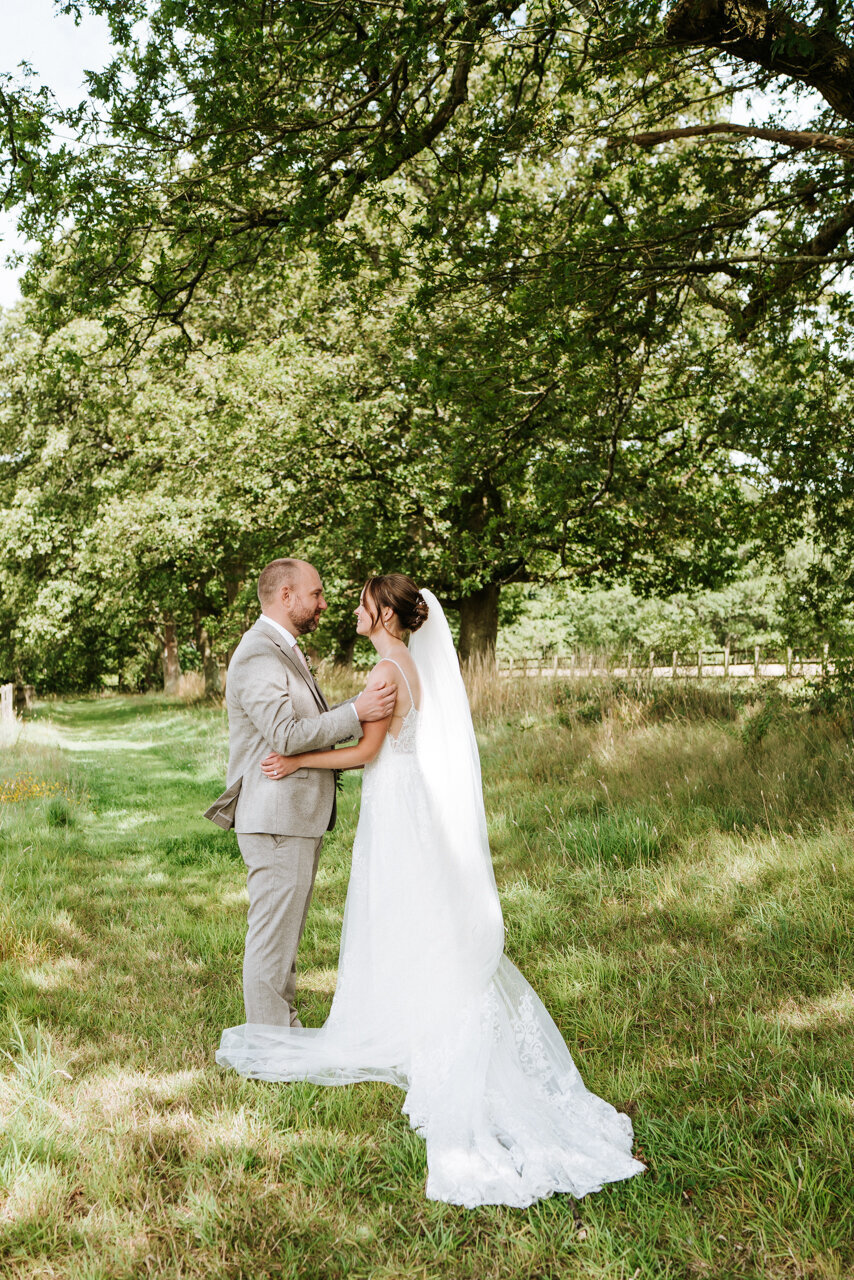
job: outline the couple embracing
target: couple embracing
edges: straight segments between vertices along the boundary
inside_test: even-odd
[[[248,873],[249,916],[243,972],[246,1024],[224,1031],[216,1061],[252,1078],[338,1085],[367,1080],[389,1082],[405,1090],[404,1114],[427,1143],[427,1197],[473,1208],[486,1203],[523,1207],[555,1192],[583,1195],[644,1170],[632,1155],[631,1121],[587,1090],[556,1026],[526,980],[503,954],[503,921],[490,858],[477,747],[451,632],[437,598],[400,573],[368,579],[359,601],[356,627],[380,655],[361,695],[330,710],[295,640],[314,629],[326,605],[320,575],[306,562],[282,558],[264,568],[258,582],[261,616],[238,646],[229,668],[227,689],[230,741],[228,788],[207,814],[222,826],[234,826]],[[302,1029],[295,1009],[296,953],[306,917],[323,835],[335,822],[335,770],[365,766],[342,933],[336,991],[328,1019],[320,1029]]]

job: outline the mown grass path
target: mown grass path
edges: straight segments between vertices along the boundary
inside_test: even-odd
[[[854,930],[854,759],[844,730],[791,713],[713,716],[708,707],[655,715],[616,702],[598,719],[582,704],[493,717],[481,726],[487,805],[511,956],[533,982],[564,1033],[590,1086],[632,1115],[648,1174],[577,1203],[563,1196],[523,1211],[491,1208],[470,1212],[424,1200],[424,1150],[400,1114],[401,1094],[382,1085],[331,1089],[251,1083],[216,1069],[212,1057],[222,1027],[241,1020],[240,971],[245,913],[244,874],[234,841],[199,816],[222,782],[225,759],[224,713],[147,697],[68,701],[44,706],[19,736],[0,747],[0,783],[15,783],[0,811],[0,1118],[0,1271],[11,1276],[120,1280],[124,1277],[527,1277],[841,1277],[853,1274],[852,1063]],[[349,776],[338,830],[327,844],[302,954],[301,1013],[309,1026],[322,1021],[331,999],[359,781]]]

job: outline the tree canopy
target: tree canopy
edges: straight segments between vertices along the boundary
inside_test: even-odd
[[[743,333],[765,316],[809,302],[852,261],[854,124],[854,13],[832,1],[682,0],[663,6],[643,1],[507,4],[471,0],[354,2],[251,0],[247,4],[88,0],[60,8],[98,12],[109,20],[117,50],[111,65],[91,76],[91,98],[76,111],[62,113],[31,93],[6,92],[7,202],[23,201],[23,225],[40,246],[29,275],[50,318],[95,313],[132,328],[159,317],[186,328],[202,281],[210,291],[309,240],[335,270],[346,271],[367,249],[353,210],[367,203],[378,217],[403,219],[427,284],[526,279],[569,268],[594,292],[616,276],[629,295],[685,280]],[[516,217],[512,233],[492,226],[518,197],[518,170],[533,163],[551,172],[547,226]],[[77,141],[51,145],[50,125],[60,117]],[[470,251],[460,256],[458,231],[464,230]],[[414,179],[403,192],[396,179],[405,173]]]
[[[108,17],[116,46],[112,64],[90,75],[91,96],[74,111],[60,111],[46,91],[7,78],[3,88],[6,199],[37,246],[26,277],[27,305],[3,326],[4,395],[0,417],[0,605],[10,626],[5,661],[58,686],[108,670],[139,679],[159,646],[172,672],[178,639],[191,637],[212,685],[251,608],[251,579],[267,558],[287,551],[318,560],[341,602],[327,632],[340,655],[351,645],[347,595],[368,573],[402,567],[435,586],[460,615],[464,655],[494,646],[500,589],[509,582],[622,580],[643,592],[713,587],[734,574],[745,545],[778,549],[811,532],[835,565],[846,539],[832,510],[847,503],[847,355],[852,318],[845,271],[854,257],[852,15],[831,5],[724,0],[605,4],[367,3],[131,4],[91,0],[81,6]]]

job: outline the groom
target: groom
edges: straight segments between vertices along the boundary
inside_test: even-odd
[[[391,683],[363,692],[354,700],[329,708],[295,639],[315,630],[326,605],[320,576],[312,565],[298,559],[280,558],[263,568],[257,586],[262,615],[242,638],[228,668],[226,695],[229,725],[229,759],[226,791],[204,815],[225,829],[234,827],[248,874],[249,913],[243,972],[246,1023],[300,1027],[295,1007],[296,954],[305,923],[324,833],[335,826],[335,774],[330,770],[300,769],[281,780],[268,779],[259,766],[270,751],[286,755],[333,747],[338,742],[363,736],[359,721],[382,720],[392,712],[397,690]]]

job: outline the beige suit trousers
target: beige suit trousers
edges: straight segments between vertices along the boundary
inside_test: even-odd
[[[246,865],[249,906],[243,973],[244,1000],[247,1023],[283,1026],[299,1026],[295,1005],[296,979],[296,954],[304,929],[322,845],[322,837],[240,833],[237,837],[240,851]]]

